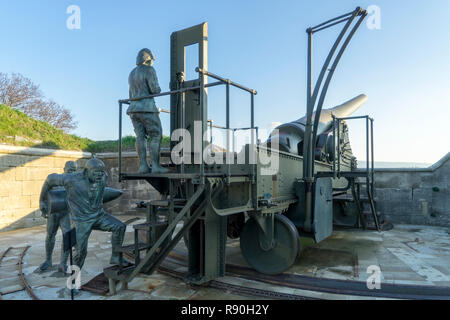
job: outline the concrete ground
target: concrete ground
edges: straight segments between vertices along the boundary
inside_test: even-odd
[[[364,281],[372,274],[367,272],[369,266],[380,266],[382,283],[446,286],[450,287],[450,232],[448,228],[406,225],[396,225],[393,230],[383,232],[355,230],[336,230],[331,237],[316,245],[303,241],[301,253],[294,266],[286,272],[315,277]],[[0,255],[9,247],[17,248],[31,246],[24,257],[23,272],[28,282],[39,299],[51,300],[70,299],[65,287],[67,276],[57,272],[60,254],[61,234],[58,232],[53,258],[54,266],[50,272],[40,273],[36,270],[43,260],[45,254],[44,243],[46,232],[45,226],[0,233]],[[157,272],[151,276],[140,275],[131,282],[128,289],[120,291],[114,296],[102,296],[81,290],[76,299],[81,300],[140,299],[215,299],[219,300],[236,299],[261,299],[256,297],[236,295],[226,291],[209,288],[192,287],[181,280]],[[81,274],[82,285],[102,272],[104,267],[108,266],[111,253],[110,234],[94,230],[90,237],[87,260]],[[12,251],[0,264],[0,292],[4,300],[31,299],[23,288],[17,275],[17,258]],[[355,297],[308,291],[278,286],[227,276],[218,281],[244,286],[323,299],[366,299],[363,297]],[[247,265],[240,252],[239,241],[230,240],[227,246],[227,262],[235,264]],[[133,228],[128,226],[124,244],[131,244],[133,240]],[[175,248],[179,251],[186,251],[182,240]],[[124,222],[131,217],[120,217]]]

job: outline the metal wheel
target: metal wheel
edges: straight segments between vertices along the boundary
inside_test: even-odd
[[[242,231],[240,239],[240,245],[242,253],[248,264],[260,273],[269,274],[278,274],[283,272],[293,265],[298,255],[299,247],[299,236],[296,228],[290,220],[281,214],[277,214],[274,218],[274,247],[268,250],[264,250],[260,244],[260,237],[263,237],[263,232],[256,220],[252,218],[247,221]]]

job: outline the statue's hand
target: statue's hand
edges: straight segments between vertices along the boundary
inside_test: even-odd
[[[48,207],[47,203],[43,202],[40,202],[40,209],[42,213],[42,216],[45,218],[49,217],[48,216]]]

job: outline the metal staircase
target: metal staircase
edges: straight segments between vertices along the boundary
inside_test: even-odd
[[[155,271],[165,258],[197,220],[204,214],[209,196],[215,197],[219,193],[222,188],[222,183],[208,183],[196,185],[196,190],[188,200],[182,199],[175,199],[172,194],[168,200],[154,200],[147,203],[147,220],[145,223],[134,225],[134,243],[129,245],[123,246],[120,251],[120,264],[104,269],[104,273],[109,281],[110,294],[116,294],[116,283],[121,281],[123,289],[127,288],[127,284],[132,280],[140,273],[152,274]],[[135,259],[133,264],[124,265],[123,260],[124,255]],[[139,230],[146,233],[145,241],[139,240]],[[175,229],[181,221],[183,225],[174,236]],[[141,252],[145,252],[145,254],[141,259]],[[167,216],[166,220],[160,216]]]
[[[366,168],[360,170],[342,171],[341,160],[342,156],[340,148],[336,146],[336,138],[334,138],[334,148],[336,155],[333,159],[333,164],[332,171],[328,172],[317,172],[315,176],[317,178],[325,177],[338,178],[344,178],[349,182],[346,188],[333,190],[338,192],[333,200],[341,200],[354,202],[358,213],[358,217],[357,227],[362,226],[365,230],[368,225],[366,215],[367,212],[364,212],[364,203],[367,203],[369,208],[369,214],[372,218],[377,231],[381,231],[381,225],[376,210],[374,196],[374,162],[373,139],[373,119],[368,116],[362,116],[339,118],[333,116],[333,136],[338,138],[338,146],[340,141],[341,125],[342,121],[348,120],[363,119],[366,121]],[[361,184],[365,185],[365,189],[366,197],[361,197]],[[351,199],[344,199],[349,188],[351,191]]]

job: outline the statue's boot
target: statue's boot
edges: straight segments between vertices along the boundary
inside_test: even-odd
[[[45,271],[52,267],[52,261],[50,260],[46,260],[39,268],[40,271]]]
[[[154,173],[166,173],[170,171],[166,168],[162,167],[160,164],[160,143],[154,142],[152,141],[150,145],[151,149],[152,161],[152,167],[151,172]]]
[[[110,215],[110,225],[113,231],[111,239],[112,251],[111,259],[110,260],[110,264],[116,265],[119,264],[120,250],[123,242],[126,229],[126,225],[121,222]],[[123,257],[122,260],[122,265],[126,266],[127,265],[132,264]]]
[[[146,173],[150,173],[151,171],[150,166],[149,168],[148,164],[141,164],[139,169],[139,173],[145,174]]]
[[[150,167],[148,165],[146,157],[146,144],[145,139],[142,139],[138,137],[136,141],[136,148],[139,158],[140,165],[139,169],[139,173],[150,173],[151,171]]]
[[[45,271],[52,267],[52,255],[55,244],[55,235],[58,227],[56,223],[55,224],[55,219],[50,220],[50,217],[47,223],[47,234],[45,242],[46,259],[44,263],[39,267],[40,271]]]
[[[167,173],[170,171],[166,168],[162,167],[159,165],[152,165],[152,169],[151,172],[154,173]]]
[[[67,272],[68,267],[67,264],[60,264],[58,267],[58,272],[64,273],[68,273]]]

